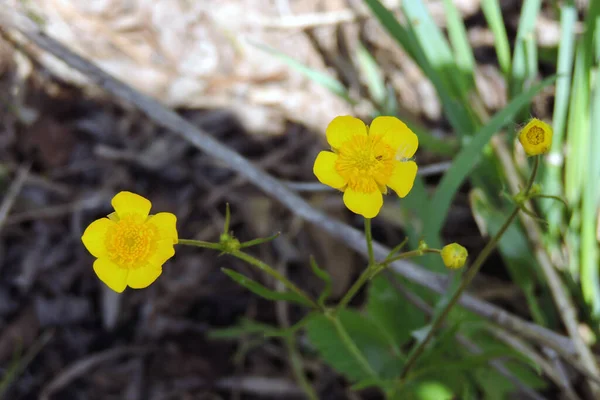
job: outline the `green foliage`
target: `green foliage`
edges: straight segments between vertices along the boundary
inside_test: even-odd
[[[393,352],[393,345],[389,338],[372,319],[355,311],[349,310],[340,311],[339,318],[341,323],[378,377],[383,379],[396,377],[399,373],[402,362],[399,354]],[[338,372],[354,382],[374,378],[364,372],[362,367],[348,350],[344,344],[330,319],[320,314],[315,314],[309,320],[307,327],[307,332],[310,342],[317,350],[322,358]]]
[[[287,301],[310,307],[313,305],[304,298],[293,292],[280,292],[274,291],[265,287],[249,278],[230,269],[222,268],[222,271],[234,281],[257,295],[269,300],[280,300]]]
[[[400,296],[388,279],[383,276],[379,276],[372,280],[369,287],[367,303],[367,311],[372,320],[376,323],[380,330],[390,337],[398,348],[402,347],[411,339],[413,331],[423,326],[426,322],[424,313],[404,298]]]

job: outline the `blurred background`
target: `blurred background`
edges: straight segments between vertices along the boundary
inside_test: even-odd
[[[490,1],[468,0],[384,1],[383,5],[414,33],[405,36],[360,0],[8,0],[0,3],[32,19],[45,33],[134,88],[153,97],[275,177],[287,182],[315,207],[362,230],[362,220],[345,209],[340,195],[318,185],[311,169],[317,152],[326,148],[324,130],[333,117],[350,113],[368,122],[377,115],[398,115],[418,133],[421,145],[416,157],[421,172],[413,193],[402,203],[390,195],[374,225],[375,239],[393,248],[409,233],[412,241],[424,236],[431,244],[458,241],[475,256],[498,227],[509,203],[499,193],[508,191],[505,166],[495,147],[485,148],[483,166],[454,192],[435,192],[455,155],[499,112],[510,110],[495,123],[518,173],[528,171],[524,153],[513,147],[514,132],[532,115],[555,124],[556,142],[541,177],[550,193],[569,198],[571,209],[544,203],[535,204],[545,219],[543,244],[576,302],[585,339],[594,344],[597,312],[598,191],[590,189],[598,171],[589,150],[600,146],[589,126],[596,95],[589,78],[597,65],[598,50],[586,30],[588,1]],[[304,395],[293,376],[284,342],[242,330],[214,337],[215,330],[234,326],[244,319],[276,326],[290,326],[305,313],[300,307],[261,299],[230,281],[219,268],[231,267],[272,288],[275,283],[240,261],[205,250],[179,247],[158,281],[146,289],[114,294],[99,281],[92,270],[93,259],[81,244],[80,235],[90,222],[111,212],[110,198],[122,189],[139,193],[153,201],[153,210],[176,213],[180,237],[216,242],[223,227],[225,202],[232,206],[232,229],[241,241],[283,232],[277,240],[250,250],[316,297],[323,285],[308,269],[309,256],[314,256],[333,278],[333,300],[342,296],[364,267],[364,260],[315,226],[306,223],[224,165],[151,121],[133,106],[104,93],[82,75],[0,23],[0,393],[7,399],[302,399]],[[525,231],[517,223],[471,287],[475,295],[536,323],[565,333]],[[319,357],[302,334],[297,340],[310,382],[321,399],[382,399],[377,390],[351,391],[351,383]],[[489,383],[482,376],[474,398],[520,398],[515,386]],[[555,383],[530,371],[519,376],[548,398],[561,398]],[[523,104],[507,108],[511,101],[562,69],[561,80],[539,86]],[[449,204],[436,221],[422,214],[431,196]],[[435,391],[423,394],[420,399],[446,399]],[[422,263],[434,271],[443,271],[434,259]],[[352,305],[362,307],[368,294],[361,292]],[[579,160],[565,165],[565,148]]]

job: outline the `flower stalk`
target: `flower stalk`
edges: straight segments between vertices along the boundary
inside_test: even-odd
[[[402,371],[400,378],[401,383],[405,380],[409,372],[434,336],[437,330],[441,327],[452,308],[456,305],[462,294],[469,285],[500,240],[503,235],[507,230],[517,216],[522,204],[517,204],[505,222],[496,234],[485,247],[478,256],[471,267],[466,273],[459,287],[447,304],[434,320],[426,336],[414,349],[411,353]],[[539,156],[536,155],[533,169],[523,193],[526,198],[532,187],[539,167]]]

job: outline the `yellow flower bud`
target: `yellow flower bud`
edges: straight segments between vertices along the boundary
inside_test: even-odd
[[[519,133],[519,140],[528,156],[533,156],[545,153],[548,151],[551,145],[553,132],[551,126],[544,122],[536,118],[532,118],[527,124]]]
[[[456,243],[452,243],[443,247],[441,252],[441,256],[445,266],[452,269],[457,269],[463,267],[465,263],[468,256],[468,253],[466,248]]]

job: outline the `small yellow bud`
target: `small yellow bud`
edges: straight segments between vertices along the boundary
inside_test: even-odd
[[[445,266],[451,269],[457,269],[463,267],[465,263],[468,256],[468,253],[466,248],[456,243],[452,243],[443,247],[441,252],[441,256]]]
[[[551,145],[553,132],[551,126],[544,122],[536,118],[532,118],[527,124],[519,133],[519,140],[525,151],[528,156],[533,156],[545,153],[548,151]]]

